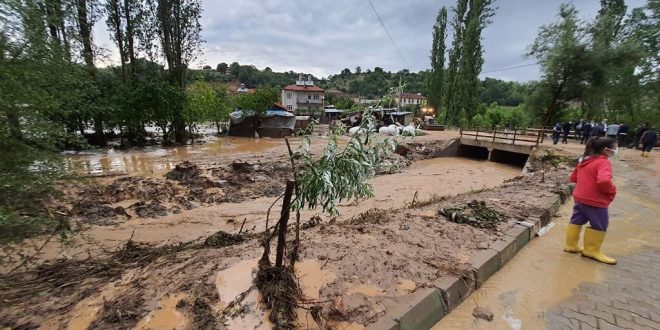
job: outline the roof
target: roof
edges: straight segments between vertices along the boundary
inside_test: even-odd
[[[327,94],[340,95],[345,95],[349,93],[347,93],[337,89],[329,89],[325,91]]]
[[[293,85],[289,85],[285,87],[284,86],[283,90],[292,91],[298,91],[317,92],[323,92],[325,91],[321,88],[316,86],[309,86]]]
[[[269,110],[277,109],[285,111],[288,111],[288,109],[283,105],[279,103],[274,103],[273,105]]]
[[[344,110],[334,109],[325,109],[325,112],[328,113],[342,113],[343,111]]]
[[[392,112],[391,114],[395,116],[399,116],[404,115],[412,114],[412,112]]]
[[[425,99],[426,97],[422,95],[420,95],[413,93],[401,93],[400,96],[401,98],[418,99]]]

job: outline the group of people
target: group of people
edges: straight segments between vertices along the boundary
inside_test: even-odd
[[[580,140],[580,144],[585,144],[592,137],[607,137],[617,142],[618,146],[626,146],[629,139],[630,129],[628,125],[622,122],[618,123],[609,124],[605,118],[602,122],[587,121],[583,119],[576,122],[569,121],[564,123],[558,123],[553,127],[552,134],[552,138],[553,144],[558,144],[561,138],[562,143],[567,144],[569,135],[573,129],[575,132],[575,138]],[[650,127],[648,122],[636,128],[633,137],[632,148],[638,148],[642,143],[642,156],[647,156],[658,141],[658,131],[654,128]]]

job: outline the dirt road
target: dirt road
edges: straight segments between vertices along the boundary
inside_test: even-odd
[[[610,209],[611,222],[604,250],[620,261],[617,266],[609,266],[574,255],[562,252],[565,228],[573,205],[569,203],[563,206],[555,220],[557,225],[547,234],[530,242],[517,256],[460,306],[437,324],[433,329],[660,329],[660,269],[657,262],[660,257],[660,222],[658,218],[660,211],[660,156],[657,152],[648,158],[640,158],[638,150],[622,150],[619,158],[613,160],[614,173],[619,192]],[[476,306],[486,307],[494,313],[495,319],[491,322],[473,318],[471,314]]]

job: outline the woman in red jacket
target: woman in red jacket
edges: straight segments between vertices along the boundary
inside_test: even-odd
[[[616,264],[616,260],[603,254],[601,249],[609,222],[608,207],[616,195],[616,188],[612,181],[612,173],[611,164],[608,158],[618,153],[618,146],[614,139],[594,137],[587,143],[584,156],[580,158],[579,162],[569,179],[576,184],[573,194],[575,203],[570,223],[567,228],[565,252],[580,253],[586,257],[608,264]],[[588,221],[590,225],[585,231],[584,238],[584,250],[578,247],[579,236],[582,228]]]

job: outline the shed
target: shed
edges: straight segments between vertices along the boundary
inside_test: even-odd
[[[341,115],[342,115],[343,111],[338,109],[325,109],[324,111],[324,115],[322,123],[329,123],[335,120],[336,120],[340,119]]]
[[[398,111],[396,112],[392,112],[391,114],[394,120],[399,123],[405,126],[413,122],[413,114],[412,112]]]

